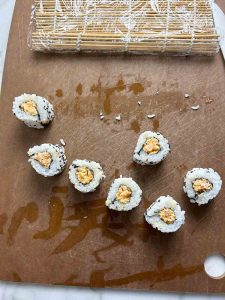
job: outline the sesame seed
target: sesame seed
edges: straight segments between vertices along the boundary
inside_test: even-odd
[[[205,103],[209,104],[207,103],[212,103],[213,101],[213,99],[207,98],[205,101]]]

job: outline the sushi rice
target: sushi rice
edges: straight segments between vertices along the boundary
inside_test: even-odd
[[[138,206],[141,201],[142,197],[142,191],[136,182],[131,178],[125,178],[122,177],[115,179],[110,188],[107,199],[105,203],[108,208],[113,210],[122,211],[128,211]]]
[[[23,94],[20,96],[15,98],[14,102],[13,103],[13,113],[17,118],[18,119],[22,121],[29,127],[40,129],[44,128],[45,126],[46,125],[52,121],[54,117],[54,113],[52,104],[46,99],[40,96],[38,96],[34,94]]]
[[[195,203],[199,205],[207,204],[210,200],[214,199],[218,194],[219,193],[222,186],[222,181],[220,176],[217,172],[210,168],[193,168],[192,170],[188,171],[184,179],[184,188],[183,186],[184,191],[190,199],[190,202]]]
[[[29,159],[28,161],[37,173],[44,176],[45,177],[49,177],[54,176],[60,173],[64,170],[67,160],[65,155],[65,151],[63,146],[57,144],[55,145],[47,143],[41,145],[30,148],[28,152]]]
[[[133,160],[137,163],[143,165],[154,165],[159,163],[165,159],[169,153],[170,151],[170,146],[168,140],[161,134],[157,132],[147,131],[140,135],[135,149],[134,151]]]
[[[160,196],[146,211],[144,215],[145,217],[146,222],[150,224],[154,228],[164,233],[168,233],[175,232],[185,223],[185,211],[182,211],[180,206],[179,203],[174,200],[171,196],[167,195],[168,196]]]
[[[75,159],[70,166],[69,171],[69,178],[71,182],[74,186],[74,188],[83,193],[85,193],[94,192],[101,182],[105,177],[103,170],[100,164],[94,161]]]

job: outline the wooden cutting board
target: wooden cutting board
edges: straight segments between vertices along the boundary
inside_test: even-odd
[[[1,98],[0,125],[1,151],[0,168],[1,172],[0,191],[0,280],[51,284],[190,292],[225,292],[225,279],[213,280],[205,274],[203,264],[208,255],[215,252],[225,253],[225,192],[223,188],[218,198],[208,206],[200,207],[190,204],[182,190],[183,178],[187,170],[196,167],[213,167],[225,179],[224,159],[225,155],[225,72],[224,63],[220,54],[213,58],[205,57],[165,57],[69,55],[57,55],[32,53],[27,46],[27,38],[30,15],[31,0],[17,1],[9,40]],[[56,118],[49,127],[40,131],[28,128],[13,117],[11,110],[14,97],[25,92],[38,94],[48,98],[55,106]],[[186,211],[186,224],[175,234],[161,234],[146,224],[143,218],[144,211],[159,195],[172,195]],[[37,175],[27,162],[27,151],[31,146],[45,142],[58,143],[61,137],[65,140],[68,164],[64,173],[54,178],[47,179]],[[156,167],[142,167],[132,163],[132,153],[139,134],[146,130],[160,130],[171,142],[172,152],[166,161]],[[137,209],[128,213],[110,212],[104,205],[110,183],[120,175],[133,177],[143,189],[143,201]],[[68,166],[76,158],[100,161],[107,176],[97,193],[83,195],[73,189],[68,180]],[[99,119],[100,109],[105,113],[104,122]],[[200,104],[199,111],[193,111],[190,106]],[[153,120],[146,119],[149,113],[157,114]],[[114,119],[119,112],[123,119],[119,122]],[[185,93],[191,94],[189,99],[184,98]],[[214,102],[205,103],[208,98]]]

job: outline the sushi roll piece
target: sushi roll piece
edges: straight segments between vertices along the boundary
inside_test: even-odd
[[[196,203],[200,206],[201,205],[206,204],[217,196],[222,186],[222,181],[220,176],[217,172],[210,168],[193,168],[192,170],[188,171],[184,179],[184,188],[183,186],[184,191],[190,199],[190,202],[195,203]]]
[[[75,159],[70,166],[69,171],[69,178],[71,182],[74,186],[74,188],[83,193],[85,193],[94,192],[101,182],[105,177],[103,170],[100,164],[94,161],[87,160],[83,160]]]
[[[45,126],[53,120],[54,116],[53,106],[51,105],[49,101],[42,97],[34,94],[23,94],[20,96],[15,98],[14,102],[13,103],[13,113],[17,118],[18,119],[22,121],[29,127],[40,129],[44,128]]]
[[[55,145],[47,143],[41,145],[30,148],[28,152],[29,159],[28,161],[37,173],[44,176],[45,177],[49,177],[54,176],[61,173],[64,169],[67,162],[66,156],[65,155],[65,151],[63,146],[57,144]]]
[[[141,201],[142,197],[142,191],[136,182],[131,178],[125,178],[121,177],[116,179],[115,179],[111,186],[105,203],[108,208],[113,210],[122,211],[128,211],[138,206]]]
[[[133,160],[137,163],[143,165],[153,165],[157,164],[161,162],[166,158],[170,151],[170,146],[168,140],[161,134],[157,132],[147,131],[145,131],[145,132],[141,134],[138,140],[136,147],[134,151]]]
[[[148,223],[154,228],[164,233],[169,233],[176,232],[185,222],[185,211],[182,211],[180,206],[179,203],[174,200],[171,196],[167,195],[168,196],[161,196],[146,210],[145,215],[144,215],[147,222]]]

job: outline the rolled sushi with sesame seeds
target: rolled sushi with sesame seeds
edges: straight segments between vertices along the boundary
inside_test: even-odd
[[[28,152],[29,160],[28,160],[31,164],[31,165],[37,173],[45,177],[49,177],[54,176],[61,173],[64,169],[66,165],[67,161],[65,154],[65,150],[63,146],[57,144],[55,145],[47,143],[40,145],[30,148]]]
[[[162,232],[163,233],[169,233],[176,232],[185,222],[185,211],[182,211],[180,206],[179,203],[174,200],[171,196],[167,195],[168,196],[160,196],[146,211],[144,216],[147,223],[148,223],[154,228]]]
[[[122,177],[115,179],[111,186],[105,203],[108,208],[113,210],[122,211],[128,211],[138,206],[141,201],[142,197],[142,191],[141,189],[135,181],[131,178],[125,178]]]
[[[54,113],[52,104],[46,99],[40,96],[38,96],[34,94],[23,94],[20,96],[16,97],[13,103],[13,113],[17,118],[18,119],[22,121],[29,127],[35,128],[38,129],[42,129],[53,120],[54,116]]]
[[[222,181],[220,176],[217,172],[210,168],[193,168],[192,170],[188,171],[184,179],[184,188],[183,186],[184,191],[187,195],[192,203],[197,203],[199,206],[207,203],[215,198],[219,193],[221,189],[222,185]]]
[[[83,193],[85,193],[94,192],[100,184],[105,177],[103,170],[100,164],[94,161],[75,159],[70,166],[69,171],[69,178],[71,182],[74,186],[74,188]]]
[[[146,131],[140,135],[135,149],[134,151],[133,160],[137,163],[143,165],[153,165],[157,164],[161,162],[166,158],[170,151],[170,146],[168,141],[161,133],[149,131]]]

